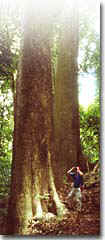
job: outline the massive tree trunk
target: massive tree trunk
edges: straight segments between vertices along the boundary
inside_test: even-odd
[[[78,46],[78,21],[77,6],[73,2],[71,2],[71,6],[66,7],[61,17],[60,31],[59,38],[59,50],[58,55],[57,66],[55,86],[55,106],[54,110],[55,126],[56,151],[56,158],[58,166],[57,168],[58,172],[57,177],[57,182],[62,185],[63,178],[66,172],[69,168],[77,163],[79,164],[80,141],[79,124],[79,120],[78,97],[78,91],[77,76],[78,70],[77,66]]]
[[[59,217],[64,213],[64,206],[61,202],[56,191],[51,163],[54,158],[53,122],[53,112],[51,67],[50,44],[50,31],[51,27],[50,22],[45,13],[42,18],[40,15],[40,9],[33,9],[31,5],[31,11],[29,8],[26,14],[27,18],[25,19],[24,30],[24,39],[21,53],[21,57],[19,78],[17,79],[16,92],[15,119],[13,153],[12,178],[11,189],[11,193],[9,205],[7,222],[8,226],[8,230],[7,234],[17,234],[21,235],[28,234],[28,221],[33,215],[41,219],[48,211],[48,207],[46,197],[50,193],[56,206],[56,212]]]

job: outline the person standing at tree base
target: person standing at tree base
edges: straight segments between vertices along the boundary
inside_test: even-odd
[[[68,199],[69,197],[72,201],[73,197],[75,197],[77,204],[76,203],[77,210],[80,214],[82,207],[82,196],[83,180],[83,172],[81,171],[79,166],[77,167],[73,167],[67,172],[73,179],[73,185],[71,190],[69,194],[68,195]]]

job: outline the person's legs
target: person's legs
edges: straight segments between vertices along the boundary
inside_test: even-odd
[[[70,199],[69,206],[71,209],[74,209],[74,204],[72,203],[74,203],[73,200],[73,199],[75,195],[75,188],[73,186],[70,192],[69,191],[68,198]]]
[[[75,192],[75,188],[73,186],[72,188],[68,195],[68,198],[72,198],[73,197]]]
[[[75,193],[76,203],[77,201],[76,207],[77,211],[76,222],[78,225],[80,223],[80,219],[82,206],[82,198],[81,189],[79,188],[77,188]]]
[[[81,212],[82,204],[82,198],[81,189],[79,188],[77,188],[75,193],[77,204],[77,208],[78,212]]]

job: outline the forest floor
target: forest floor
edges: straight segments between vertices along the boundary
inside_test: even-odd
[[[68,210],[67,212],[61,220],[53,219],[40,221],[35,219],[32,220],[29,227],[30,235],[39,236],[39,235],[46,236],[65,236],[69,235],[74,236],[99,236],[100,234],[100,191],[99,176],[97,179],[96,173],[93,177],[92,173],[90,176],[89,174],[85,177],[86,187],[82,193],[82,210],[80,214],[78,222],[76,219],[77,217],[77,212],[75,208],[75,204],[71,207],[70,199],[67,198],[68,194],[70,190],[70,184],[68,183],[63,186],[59,193],[62,201],[65,205]],[[3,218],[2,216],[0,219],[0,234],[2,235],[6,235],[5,224],[4,224],[6,216]]]

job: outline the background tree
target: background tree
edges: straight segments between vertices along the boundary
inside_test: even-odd
[[[94,163],[93,166],[98,159],[99,161],[99,141],[100,111],[100,96],[99,98],[101,85],[100,82],[100,48],[99,27],[99,9],[98,7],[96,11],[93,11],[94,6],[95,5],[90,3],[90,9],[86,8],[86,5],[81,8],[80,11],[80,19],[79,34],[80,38],[79,43],[79,57],[78,61],[79,65],[79,72],[80,76],[83,74],[88,75],[89,77],[88,81],[92,82],[91,81],[91,76],[94,77],[94,101],[93,103],[89,105],[87,109],[80,105],[80,135],[82,150],[85,156],[83,161],[87,161],[88,167],[89,168],[90,163]],[[85,78],[82,77],[79,83],[80,88],[82,88],[81,87],[83,83],[85,87]],[[78,94],[81,94],[81,89],[80,89],[80,93]]]
[[[79,122],[78,96],[77,71],[78,73],[77,67],[78,45],[78,20],[77,7],[72,3],[68,6],[64,10],[61,16],[60,28],[59,33],[58,54],[56,71],[55,86],[55,107],[54,111],[55,121],[55,128],[54,133],[55,131],[56,149],[56,159],[58,166],[58,175],[57,181],[62,184],[63,177],[67,170],[69,168],[77,163],[79,164],[80,145]]]
[[[88,9],[81,8],[80,11],[80,16],[79,35],[80,38],[79,43],[79,68],[80,72],[88,73],[90,72],[94,72],[95,74],[96,80],[96,84],[97,90],[96,95],[99,94],[100,94],[100,86],[101,88],[100,79],[100,46],[99,23],[99,7],[98,9],[97,7],[98,11],[93,11],[93,9],[92,7]],[[92,10],[92,14],[90,14],[91,12]],[[91,7],[91,2],[90,5]]]
[[[0,197],[4,197],[3,196],[8,194],[10,185],[10,176],[12,157],[12,140],[13,134],[12,136],[13,130],[13,101],[15,84],[14,83],[14,73],[16,72],[19,53],[18,48],[17,51],[15,46],[14,48],[14,37],[16,37],[16,31],[18,32],[14,23],[12,23],[13,17],[11,18],[11,14],[7,14],[7,10],[6,6],[2,5],[2,7],[0,4],[0,178],[1,186]]]

